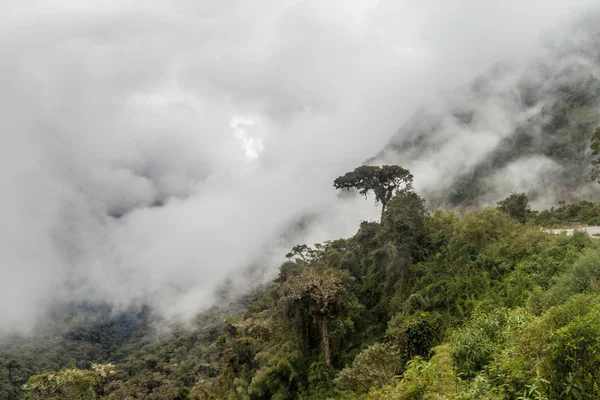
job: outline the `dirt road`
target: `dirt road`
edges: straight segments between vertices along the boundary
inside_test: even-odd
[[[596,235],[600,235],[600,226],[586,226],[581,228],[573,229],[553,229],[547,230],[552,233],[559,234],[563,232],[567,232],[567,235],[572,235],[575,230],[582,230],[587,231],[590,236]]]

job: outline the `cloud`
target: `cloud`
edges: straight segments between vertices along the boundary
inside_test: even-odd
[[[600,187],[589,182],[590,153],[586,139],[600,119],[598,111],[598,98],[594,94],[600,75],[600,70],[597,66],[600,54],[597,42],[599,10],[597,6],[588,8],[584,14],[575,13],[568,18],[556,23],[556,27],[543,35],[539,45],[529,48],[527,55],[498,64],[464,87],[443,92],[433,103],[423,108],[404,124],[381,153],[372,161],[378,163],[401,163],[410,169],[415,176],[417,189],[426,197],[430,205],[464,206],[468,204],[477,207],[492,205],[514,191],[528,193],[535,207],[548,207],[560,200],[572,201],[584,198],[596,198],[600,192]],[[553,119],[562,108],[575,109],[575,115],[567,114],[560,122]],[[577,97],[586,94],[583,101]]]
[[[225,279],[258,262],[271,272],[291,240],[311,242],[352,234],[360,221],[378,216],[371,200],[351,199],[339,202],[331,180],[380,150],[404,119],[436,92],[463,84],[501,58],[522,54],[535,43],[537,35],[574,9],[570,1],[512,1],[498,5],[475,1],[448,2],[346,1],[115,1],[62,1],[50,4],[38,1],[4,1],[0,10],[0,39],[2,84],[0,115],[2,170],[0,249],[0,331],[27,331],[50,305],[74,301],[104,301],[123,307],[147,302],[164,315],[191,315],[214,302],[214,289]],[[289,227],[310,216],[314,222],[308,229],[290,236]],[[491,146],[497,139],[492,135],[477,145]]]

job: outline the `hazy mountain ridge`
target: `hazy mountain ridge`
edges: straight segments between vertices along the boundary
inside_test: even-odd
[[[440,96],[436,104],[423,108],[401,127],[383,150],[368,162],[406,165],[422,183],[420,189],[432,206],[480,206],[490,204],[503,198],[512,191],[525,191],[535,203],[545,206],[563,200],[575,200],[592,197],[600,192],[589,180],[589,138],[600,120],[600,76],[598,66],[600,62],[600,32],[591,18],[570,27],[566,38],[549,37],[543,50],[522,66],[504,64],[496,67],[466,87]]]

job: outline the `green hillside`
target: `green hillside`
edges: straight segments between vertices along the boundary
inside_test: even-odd
[[[599,397],[600,349],[600,242],[582,232],[570,237],[546,233],[540,226],[600,216],[597,205],[562,206],[543,213],[529,212],[525,201],[523,224],[505,201],[501,206],[462,215],[447,211],[428,212],[422,199],[411,190],[403,190],[388,202],[382,222],[362,222],[354,236],[312,246],[295,246],[272,284],[230,308],[213,309],[200,315],[191,325],[159,330],[149,324],[146,312],[114,317],[105,312],[86,319],[77,313],[29,341],[12,344],[0,352],[0,398],[13,399],[25,398],[192,399],[494,399],[591,399]],[[108,363],[112,373],[103,376],[92,363]],[[34,377],[30,375],[63,370]]]

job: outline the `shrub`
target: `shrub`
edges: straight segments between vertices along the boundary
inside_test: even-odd
[[[343,369],[335,380],[335,382],[339,387],[357,392],[366,392],[373,387],[379,386],[393,381],[394,377],[398,375],[402,366],[400,354],[397,347],[389,344],[381,343],[376,343],[361,352],[355,359],[351,365]]]
[[[436,312],[430,312],[418,311],[406,318],[404,313],[399,313],[390,321],[387,336],[397,341],[401,355],[404,360],[409,360],[416,356],[427,358],[432,347],[438,343],[441,330],[441,315]]]
[[[597,250],[585,249],[575,263],[568,267],[566,271],[553,279],[553,284],[548,291],[538,293],[530,298],[529,305],[530,309],[535,313],[539,314],[553,306],[561,304],[575,294],[582,293],[586,291],[597,291],[600,278],[600,255]]]
[[[466,378],[473,378],[489,364],[493,357],[496,343],[502,339],[501,332],[507,322],[507,316],[504,310],[498,310],[488,313],[475,313],[467,324],[453,332],[451,336],[451,355],[456,369],[459,375]]]
[[[400,400],[418,400],[422,399],[435,400],[447,399],[450,394],[454,391],[454,386],[455,378],[452,372],[448,346],[440,346],[434,349],[434,354],[430,360],[426,361],[418,356],[408,362],[402,380],[396,385],[390,385],[370,391],[368,398],[373,399]]]

